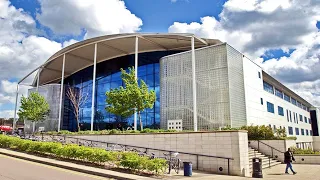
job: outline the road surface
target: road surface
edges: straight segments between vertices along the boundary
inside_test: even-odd
[[[106,178],[95,176],[77,172],[64,169],[46,165],[41,164],[14,158],[8,156],[0,155],[0,180],[107,180]]]

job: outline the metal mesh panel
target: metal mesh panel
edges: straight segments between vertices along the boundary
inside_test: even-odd
[[[230,110],[231,108],[230,114],[232,122],[232,127],[239,127],[243,126],[247,124],[246,115],[245,93],[244,86],[243,64],[243,55],[232,47],[228,45],[227,45],[228,67],[229,86],[230,100]]]
[[[230,125],[230,113],[228,84],[228,74],[227,61],[226,44],[208,47],[195,50],[196,64],[197,103],[198,130],[205,130]],[[160,60],[160,83],[161,119],[161,128],[167,128],[167,120],[172,120],[183,119],[183,129],[193,130],[193,111],[192,88],[191,55],[191,51],[165,57]]]
[[[46,131],[56,131],[58,127],[59,104],[60,94],[60,84],[52,84],[48,85],[40,86],[38,90],[39,94],[40,94],[45,97],[45,98],[48,102],[50,107],[50,113],[46,120],[45,121],[36,123],[35,128],[36,131],[39,127],[44,127],[45,132]],[[28,132],[32,132],[32,122],[26,120],[25,125],[25,131]],[[29,89],[28,94],[32,92],[36,92],[36,88],[31,88],[33,89]]]

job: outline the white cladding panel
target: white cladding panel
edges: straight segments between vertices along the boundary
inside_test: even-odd
[[[297,136],[297,142],[312,142],[312,136],[310,136],[311,124],[309,124],[310,113],[295,105],[282,99],[274,94],[268,92],[264,90],[263,85],[263,80],[262,69],[257,65],[247,58],[245,57],[243,58],[244,66],[244,73],[245,81],[246,107],[247,119],[248,125],[265,125],[278,128],[282,128],[285,127],[288,136]],[[267,109],[267,102],[274,104],[274,113],[268,112]],[[278,106],[283,107],[284,116],[279,115]],[[288,127],[293,127],[293,135],[289,135]],[[301,135],[301,129],[308,130],[309,136],[304,131],[304,135]],[[298,118],[294,123],[294,112]],[[299,135],[296,135],[296,128],[299,128]],[[300,115],[303,115],[303,121],[300,121]],[[309,120],[306,124],[304,116],[305,117]],[[288,109],[289,122],[287,116],[287,111]],[[261,105],[261,99],[264,102]],[[290,119],[290,111],[291,113],[291,122]],[[258,77],[260,72],[260,78]]]

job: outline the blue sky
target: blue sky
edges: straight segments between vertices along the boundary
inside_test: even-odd
[[[319,57],[320,37],[320,2],[316,0],[306,1],[304,5],[298,0],[260,0],[243,2],[243,0],[175,0],[124,0],[125,7],[122,1],[116,0],[0,0],[0,36],[0,72],[0,118],[5,110],[12,111],[15,98],[14,91],[17,81],[44,61],[54,53],[64,47],[87,38],[114,33],[138,32],[156,32],[193,33],[199,37],[217,39],[228,43],[261,66],[267,72],[314,103],[320,105],[320,61]],[[26,88],[22,91],[26,92]]]
[[[222,11],[222,7],[226,0],[179,0],[176,2],[172,2],[169,0],[125,0],[126,5],[129,10],[134,14],[139,17],[143,20],[143,25],[141,28],[141,32],[167,32],[169,26],[173,24],[173,22],[184,22],[188,23],[193,22],[199,22],[201,17],[208,16],[212,16],[218,18],[219,13]],[[36,13],[41,11],[39,2],[36,0],[12,0],[11,3],[17,8],[22,8],[28,13],[36,20]],[[41,26],[37,20],[37,27],[46,31],[48,38],[61,42],[68,39],[73,38],[79,40],[83,38],[84,33],[80,36],[54,36],[53,32],[48,28]]]

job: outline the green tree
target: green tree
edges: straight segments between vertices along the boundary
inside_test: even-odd
[[[19,119],[24,119],[29,120],[35,123],[38,122],[44,121],[49,114],[50,112],[50,108],[48,103],[46,99],[38,93],[37,92],[33,92],[27,97],[22,96],[21,100],[21,104],[20,108],[18,112]]]
[[[156,99],[156,95],[153,90],[149,91],[148,87],[144,81],[140,79],[140,85],[135,77],[135,71],[133,67],[129,69],[128,74],[125,70],[121,69],[122,74],[121,76],[124,83],[125,87],[120,86],[119,88],[112,89],[106,93],[107,98],[106,99],[107,106],[106,109],[110,113],[126,118],[132,115],[137,111],[140,124],[140,129],[143,130],[143,125],[141,119],[141,113],[147,108],[153,108]]]

